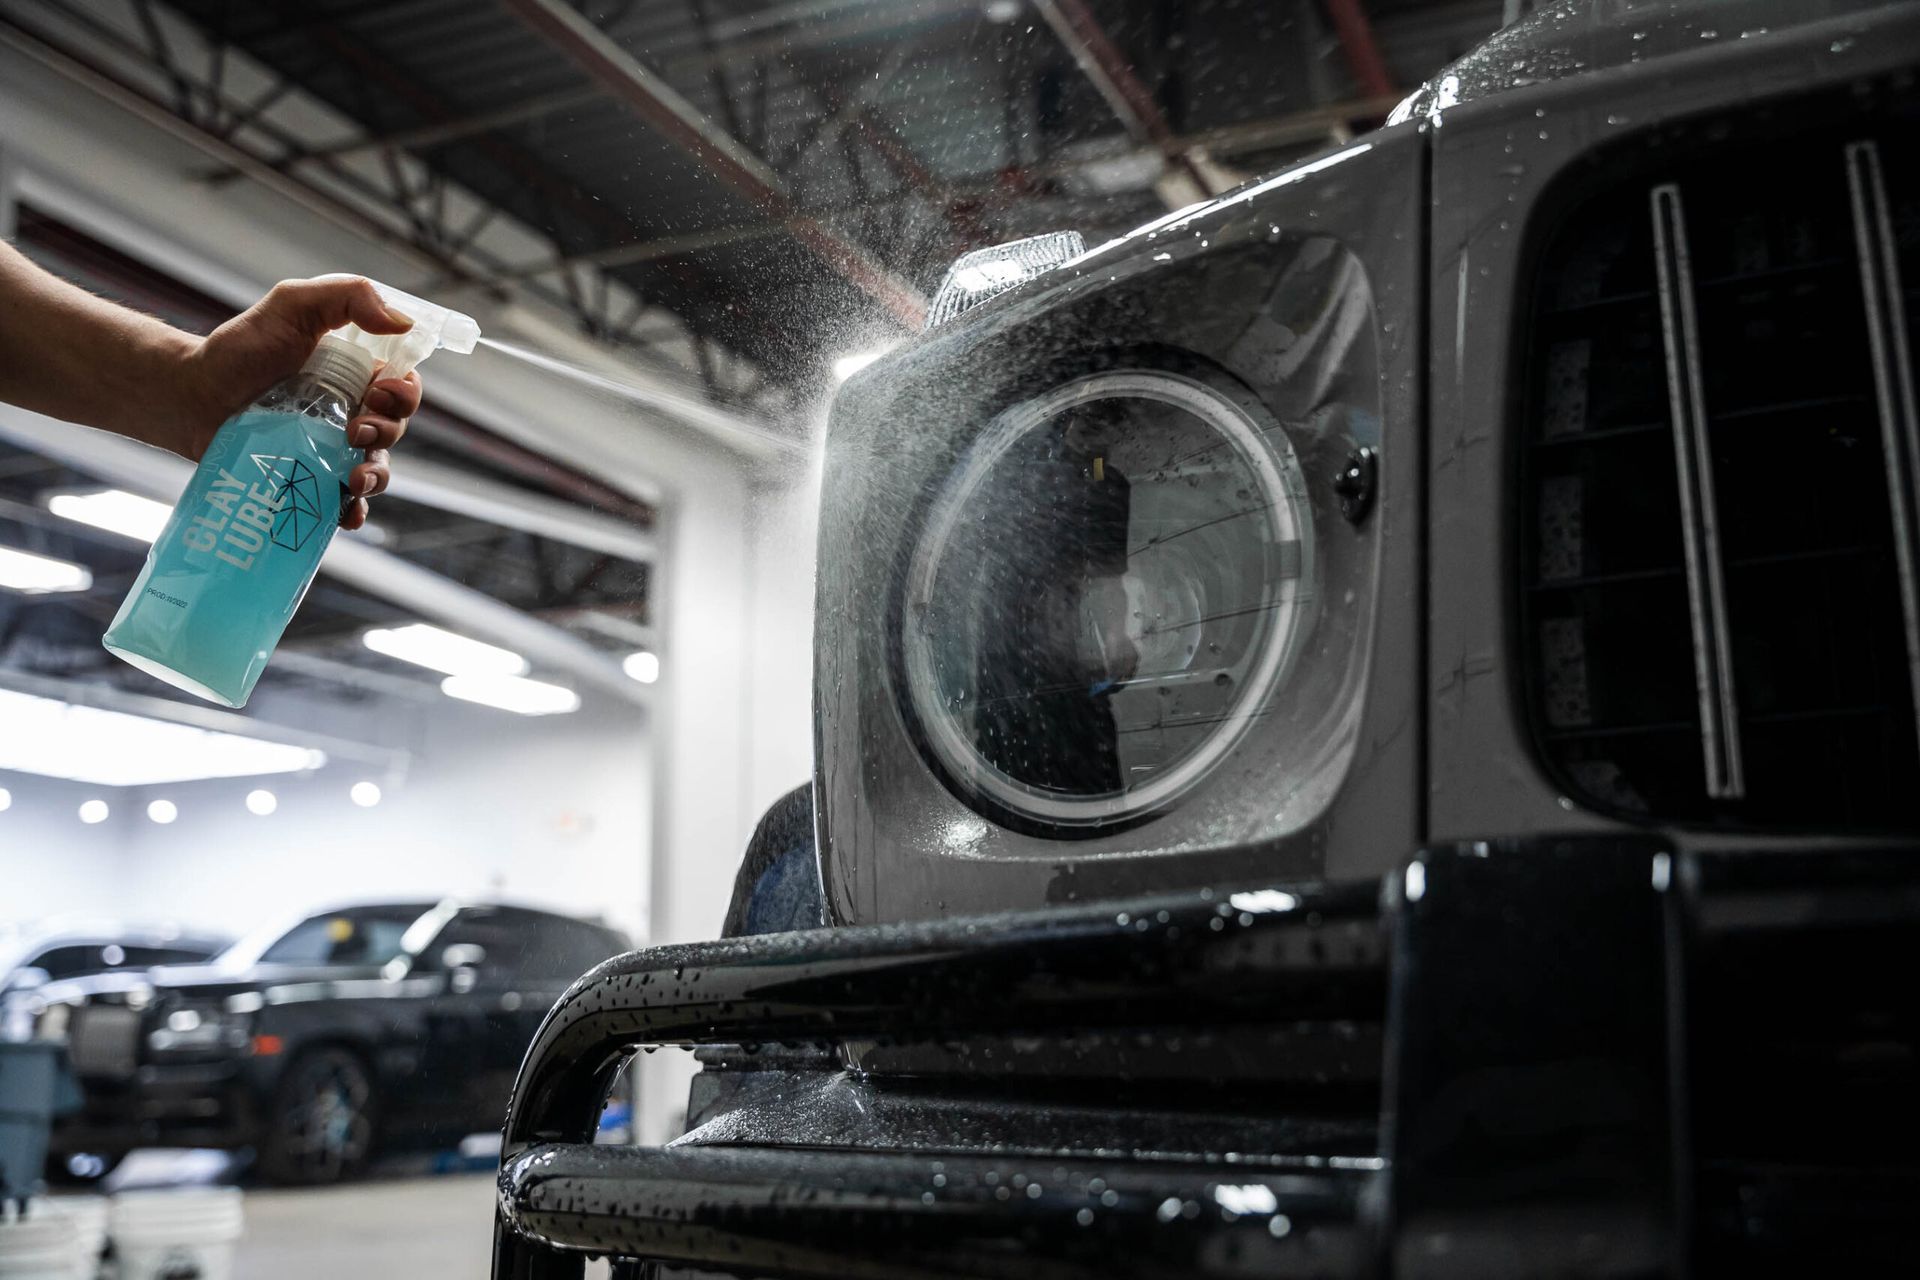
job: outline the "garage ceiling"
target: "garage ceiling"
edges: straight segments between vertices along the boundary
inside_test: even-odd
[[[1525,7],[1517,0],[1153,0],[250,0],[0,0],[0,41],[189,139],[207,156],[206,183],[263,182],[401,247],[438,278],[548,307],[643,376],[716,408],[796,435],[827,385],[832,359],[915,327],[918,306],[954,255],[970,247],[1064,227],[1098,238],[1377,124],[1393,101]],[[390,496],[377,512],[386,551],[619,654],[645,642],[650,618],[646,564]],[[44,494],[94,478],[23,449],[0,448],[0,540],[87,562],[96,587],[75,597],[0,597],[0,664],[44,673],[113,678],[96,637],[139,562],[141,546],[46,517]],[[409,440],[413,458],[648,530],[651,509],[475,424],[430,408]],[[227,310],[31,209],[20,211],[23,247],[68,276],[204,331]],[[399,606],[323,577],[288,635],[288,651],[314,659],[275,664],[273,679],[318,682],[339,697],[363,696],[326,665],[341,657],[378,672],[381,659],[350,646],[360,628],[406,620]]]

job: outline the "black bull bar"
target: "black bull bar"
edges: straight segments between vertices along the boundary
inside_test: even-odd
[[[591,1254],[748,1275],[829,1277],[1414,1276],[1687,1274],[1707,1252],[1722,1199],[1738,1200],[1745,1241],[1771,1247],[1823,1239],[1821,1214],[1844,1201],[1854,1246],[1900,1248],[1910,1177],[1805,1185],[1696,1159],[1687,1122],[1700,1029],[1688,1023],[1689,986],[1718,929],[1800,930],[1835,893],[1913,921],[1917,861],[1911,853],[1678,856],[1652,837],[1457,844],[1423,852],[1379,886],[1276,885],[903,926],[834,929],[643,950],[609,961],[580,979],[544,1020],[517,1079],[506,1124],[495,1231],[495,1280],[578,1278]],[[646,1148],[591,1146],[599,1112],[623,1060],[639,1046],[942,1045],[1120,1033],[1174,1038],[1241,1028],[1276,1028],[1308,1058],[1335,1043],[1377,1059],[1378,1143],[1365,1155],[1267,1151],[1249,1120],[1246,1140],[1194,1150],[1025,1150],[931,1144],[879,1147],[783,1133],[763,1116],[751,1135]],[[1282,1069],[1269,1107],[1287,1107]]]

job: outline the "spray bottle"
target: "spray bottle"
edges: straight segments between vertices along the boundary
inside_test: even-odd
[[[352,323],[323,337],[303,368],[221,425],[103,639],[107,650],[167,683],[226,706],[243,707],[318,569],[335,531],[349,473],[364,455],[347,442],[345,428],[375,375],[400,378],[438,348],[470,354],[480,335],[473,319],[375,282],[384,304],[414,321],[403,335],[370,335]]]

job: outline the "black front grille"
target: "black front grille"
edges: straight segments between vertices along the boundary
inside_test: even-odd
[[[117,1005],[84,1005],[75,1009],[70,1026],[69,1055],[74,1070],[81,1075],[108,1078],[125,1078],[133,1075],[137,1065],[141,1016],[137,1010]]]
[[[1920,864],[1909,847],[1877,851],[1704,855],[1694,863],[1681,1046],[1691,1125],[1688,1137],[1698,1252],[1695,1275],[1815,1275],[1843,1257],[1857,1275],[1911,1271],[1911,1216],[1920,1199],[1920,995],[1909,977],[1913,939],[1920,926]]]
[[[1589,190],[1543,245],[1534,292],[1522,475],[1520,616],[1536,740],[1565,787],[1608,811],[1683,821],[1861,830],[1911,829],[1920,813],[1920,755],[1913,712],[1920,647],[1911,642],[1903,608],[1920,598],[1898,552],[1890,472],[1912,517],[1920,499],[1899,443],[1910,427],[1880,383],[1914,364],[1914,335],[1920,334],[1920,153],[1913,119],[1898,112],[1785,145],[1640,149],[1628,174]],[[1888,244],[1906,283],[1876,311],[1862,272]],[[1904,342],[1877,362],[1872,332],[1894,333],[1904,318]],[[1873,287],[1884,289],[1896,272],[1875,265]]]

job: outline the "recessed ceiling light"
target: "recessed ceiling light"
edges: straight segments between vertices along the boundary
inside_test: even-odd
[[[163,798],[150,801],[146,810],[148,818],[154,823],[164,825],[174,822],[178,815],[177,806],[171,801]]]
[[[84,802],[79,806],[78,815],[83,823],[94,825],[105,821],[108,817],[110,812],[108,804],[104,800],[96,799],[91,799]]]
[[[580,705],[579,695],[569,688],[514,676],[481,676],[451,675],[441,682],[442,692],[452,697],[526,715],[564,714],[577,710]]]
[[[0,769],[108,786],[152,785],[209,778],[238,777],[305,771],[325,765],[327,758],[323,751],[231,733],[204,729],[134,714],[74,704],[11,690],[0,690]]]
[[[657,654],[644,650],[627,655],[622,664],[624,672],[633,679],[642,683],[652,683],[658,680],[660,672],[660,662]]]
[[[350,798],[355,805],[362,807],[372,807],[378,804],[382,797],[381,787],[371,781],[363,780],[353,784],[350,790]]]
[[[361,637],[366,647],[380,653],[454,676],[518,676],[528,671],[528,664],[519,654],[427,624],[419,623],[396,628],[370,630]]]
[[[171,513],[171,508],[163,503],[118,489],[108,489],[90,492],[65,492],[46,495],[47,509],[58,516],[150,543],[158,537]]]
[[[249,811],[258,816],[268,816],[275,812],[278,804],[276,795],[271,791],[263,788],[250,791],[246,797],[245,804]]]

